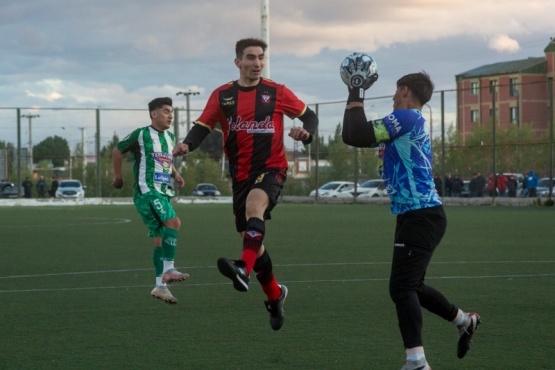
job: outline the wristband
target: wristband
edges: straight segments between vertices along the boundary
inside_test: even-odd
[[[353,88],[349,90],[349,95],[347,100],[347,104],[351,103],[352,102],[364,102],[365,90],[362,88],[356,87],[358,88]]]

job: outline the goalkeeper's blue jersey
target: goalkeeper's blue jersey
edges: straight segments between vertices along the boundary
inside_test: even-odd
[[[397,110],[380,120],[373,121],[374,129],[379,146],[379,153],[383,164],[382,177],[385,181],[391,202],[391,213],[396,214],[402,214],[408,211],[442,205],[441,199],[435,187],[432,170],[432,156],[429,127],[426,121],[419,110],[410,110]]]

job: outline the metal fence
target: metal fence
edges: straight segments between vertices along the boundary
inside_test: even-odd
[[[111,188],[112,175],[111,152],[105,149],[116,137],[121,139],[135,128],[149,124],[148,109],[11,108],[0,108],[0,141],[4,143],[4,148],[0,150],[0,178],[20,184],[26,176],[51,178],[59,175],[66,178],[78,178],[87,185],[87,197],[108,197],[114,195]],[[476,137],[467,137],[463,140],[456,140],[457,108],[457,90],[435,92],[430,102],[423,108],[423,114],[429,123],[434,153],[434,171],[444,178],[447,173],[458,174],[464,179],[470,179],[475,172],[488,173],[509,172],[526,173],[532,168],[542,177],[553,176],[553,107],[542,134],[523,137],[518,133],[526,127],[526,122],[519,123],[515,129],[517,133],[512,139],[501,127],[502,123],[492,125],[495,115],[490,122],[478,123],[483,131]],[[336,101],[310,104],[320,118],[318,140],[306,147],[287,138],[288,128],[301,123],[286,119],[285,141],[290,162],[290,174],[284,190],[284,195],[307,195],[313,190],[330,181],[352,181],[358,183],[379,177],[377,170],[377,152],[373,149],[356,149],[343,144],[341,140],[340,127],[343,117],[345,101]],[[32,168],[30,157],[34,156],[33,149],[47,137],[60,137],[69,143],[70,154],[35,163]],[[392,96],[367,97],[365,108],[368,119],[381,118],[392,111]],[[195,119],[201,111],[174,107],[174,133],[182,140],[190,126],[190,118]],[[202,177],[197,170],[188,181],[188,187],[193,187],[196,182],[211,182],[223,184],[221,176],[226,164],[218,157],[218,162],[214,163],[219,172],[213,171]],[[225,187],[223,194],[230,194],[229,185],[220,185]],[[181,195],[190,194],[191,188],[186,188]],[[130,189],[118,194],[130,196]],[[127,171],[131,171],[130,161],[127,165]],[[181,168],[187,168],[187,160]]]

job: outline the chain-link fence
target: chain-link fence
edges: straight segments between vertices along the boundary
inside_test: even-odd
[[[0,179],[19,184],[28,176],[35,182],[41,175],[49,181],[54,177],[79,179],[87,186],[86,197],[131,196],[132,158],[127,158],[124,169],[124,179],[129,179],[122,190],[117,191],[111,188],[112,174],[111,151],[115,143],[136,128],[149,124],[148,109],[0,108]],[[449,173],[458,175],[465,180],[470,180],[477,171],[483,174],[512,172],[525,174],[533,168],[540,177],[553,176],[553,107],[546,107],[545,121],[541,124],[515,119],[513,107],[500,106],[480,115],[481,119],[477,120],[470,105],[470,113],[463,110],[456,90],[435,92],[422,111],[429,124],[434,154],[434,170],[442,180]],[[362,184],[365,180],[379,179],[377,151],[373,149],[355,149],[344,144],[341,139],[341,130],[345,101],[309,104],[321,120],[317,139],[308,147],[287,138],[289,128],[301,122],[285,120],[285,140],[290,168],[283,194],[290,196],[307,196],[315,189],[331,181],[343,181]],[[179,191],[179,195],[190,195],[196,183],[207,182],[216,184],[225,196],[232,194],[227,176],[227,165],[221,149],[221,131],[210,135],[212,142],[175,163],[186,180],[186,187]],[[368,97],[364,103],[368,120],[384,117],[392,111],[392,96]],[[182,140],[190,126],[186,117],[196,118],[201,111],[174,108],[174,133]],[[461,130],[468,117],[472,116],[469,122],[472,127]],[[500,95],[507,86],[497,86]]]

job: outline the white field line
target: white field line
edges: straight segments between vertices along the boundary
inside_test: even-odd
[[[448,276],[428,276],[426,280],[467,279],[511,279],[520,278],[555,277],[555,272],[551,273],[527,274],[480,275],[466,276],[462,275]],[[150,287],[153,285],[132,285],[84,287],[62,288],[26,289],[0,290],[0,294],[11,293],[38,292],[53,291],[72,291],[89,290],[112,289],[129,289]],[[0,276],[0,281],[3,280],[27,278],[34,278],[50,276],[59,276],[114,273],[121,273],[143,271],[152,271],[152,267],[147,269],[127,269],[75,272],[44,274],[30,275]],[[279,281],[290,284],[317,283],[344,283],[388,281],[388,278],[356,278],[352,279],[320,279]],[[553,264],[555,261],[479,261],[475,262],[463,261],[457,261],[455,262],[436,262],[431,264],[541,264]],[[292,264],[274,265],[277,267],[307,267],[330,266],[369,265],[386,265],[390,262],[359,262],[357,263],[329,263],[307,264]],[[218,283],[196,283],[188,281],[177,286],[189,286],[193,287],[230,285],[226,282]],[[195,266],[191,267],[179,267],[177,268],[185,270],[198,269],[211,269],[216,268],[213,266]]]

